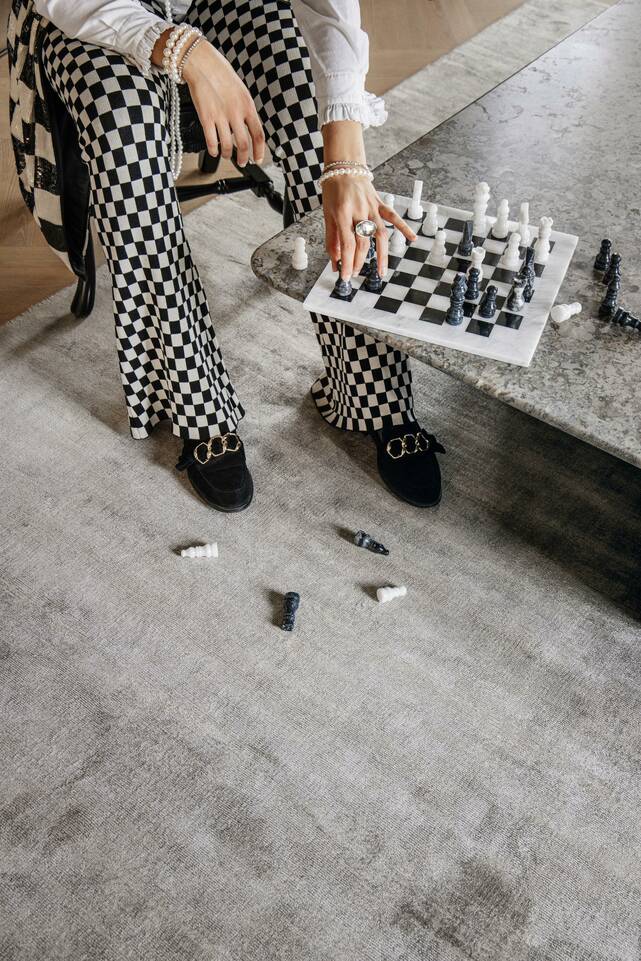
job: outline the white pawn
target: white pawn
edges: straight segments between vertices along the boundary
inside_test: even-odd
[[[395,195],[390,193],[384,193],[382,196],[382,200],[384,205],[394,210],[395,199]],[[390,220],[385,222],[390,223]]]
[[[439,229],[438,218],[437,219],[438,207],[436,203],[428,203],[426,206],[426,216],[423,224],[422,231],[424,235],[435,236]]]
[[[389,243],[389,253],[395,256],[403,256],[406,248],[406,240],[401,231],[397,228],[395,228],[391,236]]]
[[[293,269],[298,270],[305,270],[308,266],[308,256],[306,250],[306,243],[304,237],[299,236],[295,238],[291,264]]]
[[[181,550],[181,557],[196,558],[218,558],[218,553],[217,542],[208,544],[195,546],[184,549]]]
[[[407,589],[405,586],[395,587],[388,586],[390,587],[377,588],[377,598],[380,603],[385,603],[394,599],[404,597],[407,593]]]
[[[485,258],[486,252],[484,248],[480,247],[476,247],[472,249],[471,258],[471,263],[467,272],[468,276],[471,269],[476,268],[479,270],[479,283],[483,278],[483,273],[482,264]]]
[[[553,307],[551,314],[552,320],[557,324],[561,324],[582,311],[582,306],[578,301],[570,304],[560,304]]]
[[[535,247],[535,263],[544,264],[548,262],[550,251],[550,237],[553,223],[553,219],[549,217],[542,217],[540,221],[538,237]]]
[[[429,260],[432,265],[445,267],[449,262],[449,257],[446,248],[446,234],[445,230],[441,229],[436,233],[429,256]]]
[[[501,262],[503,268],[511,271],[515,271],[519,269],[521,261],[519,248],[521,244],[521,235],[517,232],[511,234]]]
[[[419,180],[415,180],[414,183],[412,200],[408,209],[407,214],[408,219],[413,220],[421,220],[423,213],[423,208],[421,204],[421,200],[423,187],[423,181]]]
[[[524,246],[529,246],[531,239],[531,230],[529,224],[529,202],[522,202],[520,209],[518,231],[521,237],[521,244]]]
[[[492,236],[499,240],[504,240],[507,236],[509,232],[509,203],[507,199],[502,199],[499,204],[497,210],[497,217],[492,229]]]

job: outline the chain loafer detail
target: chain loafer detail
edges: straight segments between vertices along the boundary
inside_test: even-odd
[[[223,512],[237,512],[246,509],[251,503],[253,496],[253,481],[246,463],[244,443],[236,433],[228,433],[200,441],[185,440],[181,456],[176,465],[176,469],[180,471],[186,470],[190,482],[197,494],[211,506]]]
[[[445,449],[438,441],[434,435],[425,431],[416,424],[406,424],[375,432],[371,434],[377,447],[377,462],[379,473],[384,484],[393,494],[411,505],[422,508],[434,506],[441,501],[441,475],[436,453],[445,453]]]

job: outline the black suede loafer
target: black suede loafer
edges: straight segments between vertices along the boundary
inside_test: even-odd
[[[253,498],[253,481],[246,463],[244,445],[236,433],[229,433],[203,441],[184,440],[183,452],[176,466],[179,471],[186,470],[191,485],[201,498],[210,506],[224,512],[238,512],[248,508]]]
[[[371,433],[377,447],[377,462],[379,473],[384,484],[395,496],[414,506],[423,508],[437,505],[441,499],[441,475],[436,453],[445,453],[445,449],[432,434],[428,434],[416,423],[407,423]]]

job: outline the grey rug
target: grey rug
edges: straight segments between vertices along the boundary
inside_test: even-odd
[[[172,469],[179,444],[164,426],[147,442],[129,440],[116,363],[106,273],[101,269],[96,311],[80,324],[67,315],[70,293],[64,291],[0,332],[3,427],[2,677],[0,959],[4,961],[464,961],[639,961],[640,709],[639,472],[419,365],[414,365],[418,413],[446,444],[444,503],[428,513],[400,505],[380,486],[369,442],[321,423],[306,392],[320,367],[315,341],[300,305],[275,296],[251,276],[251,247],[278,227],[273,214],[252,197],[212,202],[189,217],[189,235],[208,286],[223,348],[248,414],[243,428],[258,492],[251,510],[232,518],[207,510]],[[296,631],[289,637],[278,629],[282,592],[293,589],[302,596]],[[388,559],[357,550],[349,537],[362,526],[392,549]],[[219,560],[182,561],[178,547],[211,540],[219,543]],[[374,588],[387,583],[408,585],[404,601],[378,606]]]

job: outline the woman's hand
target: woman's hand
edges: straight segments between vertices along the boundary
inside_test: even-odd
[[[384,221],[391,223],[400,230],[409,241],[416,240],[416,235],[395,212],[384,204],[367,178],[342,175],[329,178],[322,185],[326,248],[336,271],[341,261],[341,278],[348,279],[360,271],[367,255],[370,241],[355,234],[354,227],[361,220],[371,220],[377,225],[376,242],[378,271],[383,276],[387,269],[388,233]],[[361,125],[354,121],[336,121],[322,126],[325,164],[338,161],[354,161],[365,164],[365,152]]]
[[[358,273],[362,267],[369,249],[370,239],[355,235],[354,228],[359,221],[370,220],[377,224],[376,242],[378,272],[383,277],[387,270],[388,246],[388,231],[384,221],[391,223],[401,231],[408,241],[416,240],[416,235],[394,211],[384,204],[369,179],[343,175],[330,178],[323,183],[323,207],[325,222],[325,243],[334,270],[338,270],[338,262],[341,262],[341,277],[346,280]]]
[[[231,156],[234,141],[236,146],[238,165],[243,167],[248,161],[251,150],[254,161],[260,164],[264,161],[265,143],[263,129],[251,96],[246,86],[236,74],[226,59],[206,40],[202,40],[189,57],[184,67],[183,76],[189,87],[190,93],[204,132],[208,152],[213,156],[220,154],[228,160]],[[161,64],[164,44],[170,31],[166,31],[155,45],[152,59],[154,63]]]

